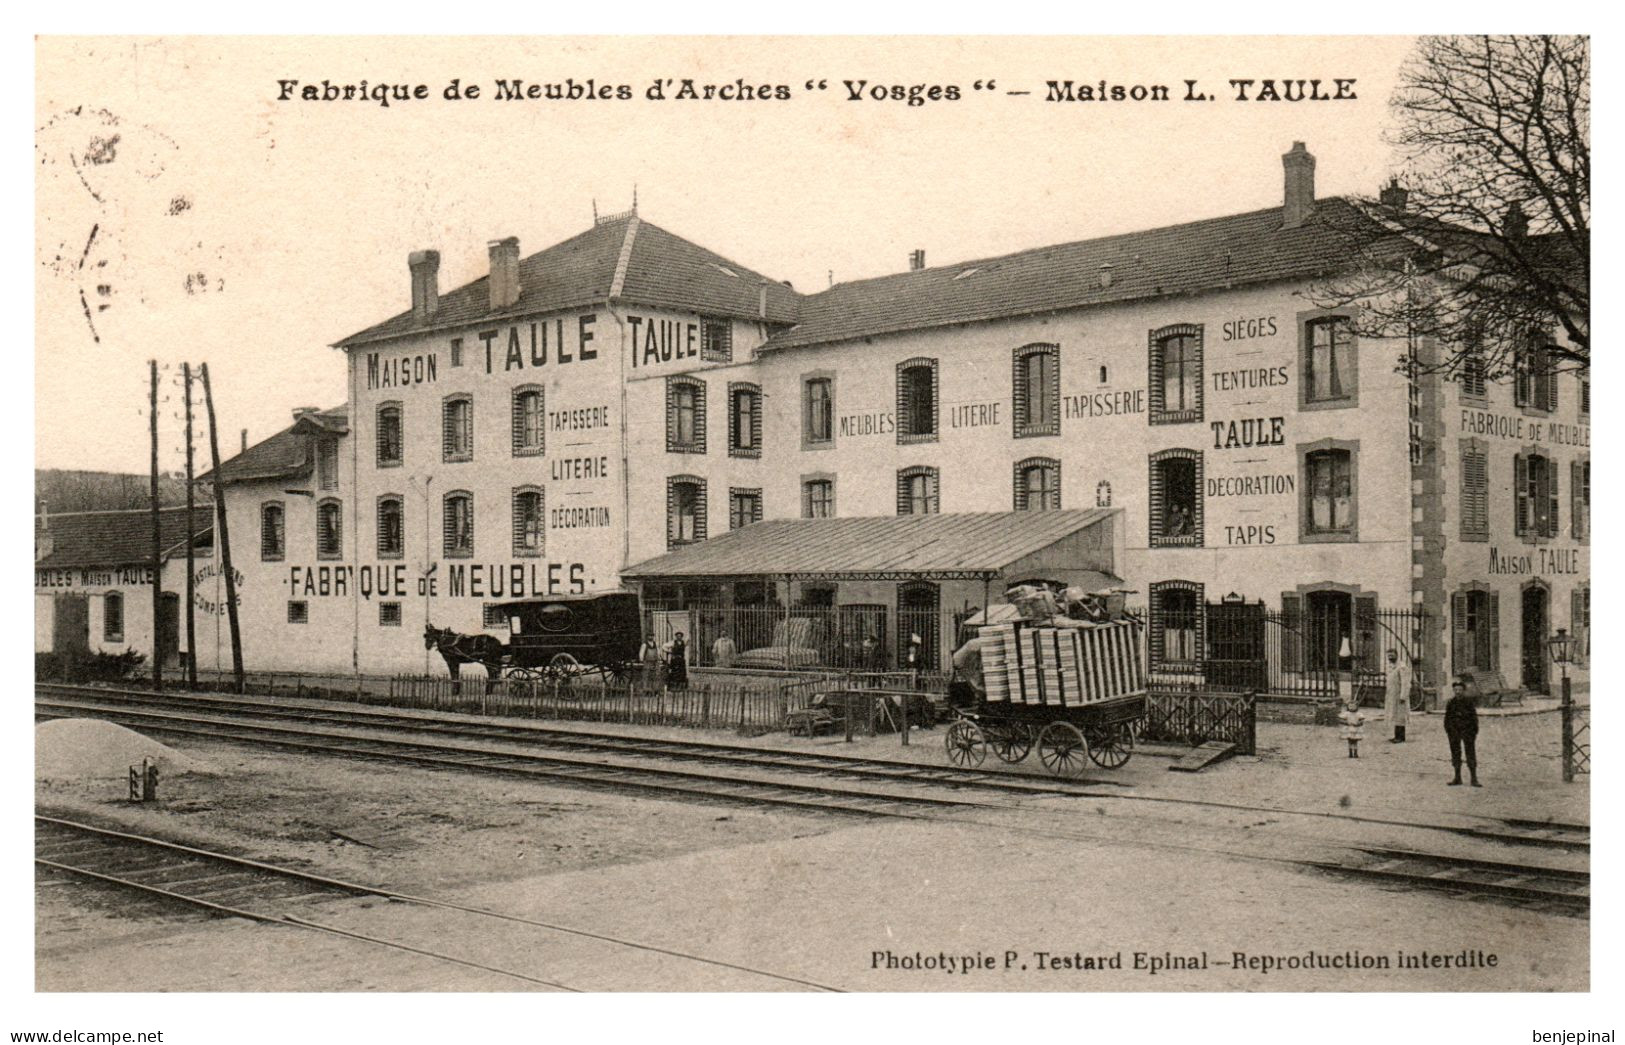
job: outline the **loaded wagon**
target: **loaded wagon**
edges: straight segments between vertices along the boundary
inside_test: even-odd
[[[637,594],[629,592],[608,592],[579,595],[550,597],[503,603],[500,607],[509,624],[510,640],[507,646],[507,676],[518,678],[565,680],[596,673],[606,680],[624,680],[637,668],[641,636],[641,619]]]
[[[1006,763],[1021,763],[1035,747],[1045,768],[1056,777],[1077,777],[1090,760],[1107,769],[1121,768],[1132,756],[1136,726],[1146,716],[1146,680],[1142,656],[1143,626],[1133,618],[1096,622],[1057,617],[1047,621],[1010,620],[984,627],[955,657],[957,684],[952,694],[956,719],[944,738],[949,758],[956,766],[980,766],[989,750]]]

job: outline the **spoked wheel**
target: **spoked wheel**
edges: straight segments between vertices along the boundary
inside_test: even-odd
[[[566,653],[558,653],[549,661],[544,670],[545,677],[561,681],[568,681],[575,676],[581,673],[582,667],[573,655]]]
[[[1134,740],[1132,731],[1127,723],[1119,723],[1092,730],[1088,742],[1088,756],[1103,768],[1112,769],[1121,768],[1133,754]]]
[[[1047,724],[1039,735],[1037,743],[1039,758],[1052,775],[1062,778],[1076,777],[1081,774],[1088,762],[1088,746],[1082,733],[1070,723],[1057,721]]]
[[[945,736],[945,744],[950,762],[954,765],[964,768],[973,768],[981,765],[985,759],[988,745],[982,729],[975,723],[963,718],[953,724]]]
[[[1008,763],[1018,763],[1025,759],[1031,750],[1033,742],[1033,734],[1025,724],[1013,723],[989,728],[987,732],[988,742],[996,756],[1001,760]]]
[[[535,668],[524,666],[514,666],[507,669],[506,678],[522,681],[534,681],[543,677],[542,672]]]

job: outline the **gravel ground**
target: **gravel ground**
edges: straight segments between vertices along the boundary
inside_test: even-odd
[[[1265,725],[1259,755],[1195,775],[1169,773],[1167,758],[1136,758],[1096,800],[1041,800],[1009,812],[975,811],[974,823],[858,822],[842,818],[658,800],[479,774],[326,759],[190,741],[177,745],[220,770],[163,780],[156,808],[128,805],[121,781],[39,782],[40,808],[373,883],[744,966],[741,970],[468,913],[365,900],[330,901],[305,916],[587,990],[784,990],[795,985],[762,973],[855,990],[1576,990],[1588,981],[1586,920],[1336,879],[1282,865],[1281,858],[1324,858],[1361,844],[1390,844],[1584,867],[1584,858],[1538,850],[1489,854],[1447,834],[1329,818],[1127,800],[1116,795],[1184,797],[1449,822],[1525,813],[1583,821],[1585,789],[1545,783],[1537,755],[1500,769],[1483,791],[1442,788],[1436,721],[1412,718],[1413,745],[1377,745],[1358,763],[1325,752],[1327,730]],[[37,888],[36,983],[40,990],[537,990],[538,984],[333,937],[182,913],[45,876]],[[1230,966],[1235,953],[1280,958],[1352,953],[1388,960],[1390,968],[1261,971]],[[850,746],[825,740],[790,745],[940,760],[940,729],[903,751],[891,737]],[[1422,952],[1497,956],[1495,967],[1400,969],[1397,954]],[[1540,734],[1550,715],[1486,722],[1486,734],[1511,748]],[[1106,969],[1042,969],[1038,952],[1102,956]],[[951,974],[936,968],[937,956],[988,955],[994,968]],[[1134,969],[1136,953],[1167,960],[1164,970]]]

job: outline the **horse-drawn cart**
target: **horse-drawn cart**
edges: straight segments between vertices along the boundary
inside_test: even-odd
[[[425,647],[439,650],[453,678],[459,677],[462,664],[482,663],[490,680],[500,677],[565,682],[593,675],[605,681],[624,680],[635,671],[641,639],[641,620],[637,594],[628,592],[607,592],[530,599],[499,604],[507,622],[511,640],[505,644],[490,635],[462,635],[448,629],[425,628]]]
[[[981,765],[989,749],[1004,762],[1021,763],[1035,747],[1045,768],[1058,778],[1079,776],[1090,760],[1107,769],[1121,768],[1132,756],[1136,724],[1146,716],[1146,693],[1141,648],[1141,625],[1136,621],[1124,620],[1103,624],[1068,621],[1036,626],[1011,623],[984,629],[956,658],[956,672],[969,676],[973,684],[955,687],[955,719],[944,740],[951,763],[967,768]],[[978,674],[982,686],[973,685]]]

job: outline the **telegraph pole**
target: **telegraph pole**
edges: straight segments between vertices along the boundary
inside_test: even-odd
[[[149,419],[151,454],[150,494],[151,544],[153,646],[152,661],[154,690],[161,692],[163,688],[162,639],[162,607],[161,546],[159,500],[158,384],[158,366],[155,359],[149,361],[150,379]]]
[[[223,482],[220,473],[220,461],[215,414],[208,368],[206,362],[199,367],[204,392],[214,476],[214,494],[218,532],[215,536],[220,555],[226,590],[226,605],[232,651],[235,691],[239,693],[244,691],[244,669],[234,573],[232,566],[228,524]]]
[[[183,363],[183,379],[185,395],[185,454],[187,510],[186,517],[186,625],[187,647],[187,685],[190,690],[196,690],[197,684],[195,612],[195,515],[192,377],[189,363]]]

